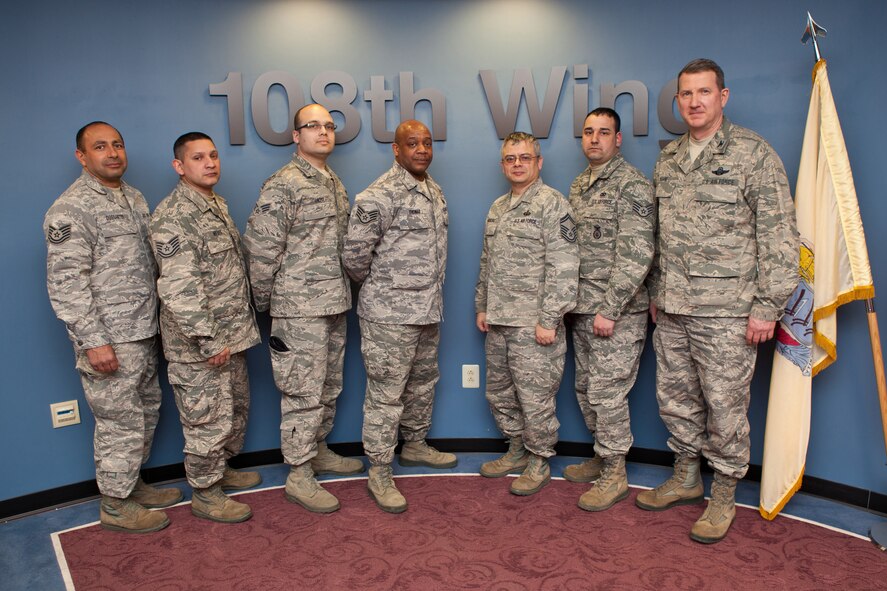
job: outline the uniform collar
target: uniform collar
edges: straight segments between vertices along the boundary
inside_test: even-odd
[[[396,161],[395,161],[391,170],[395,176],[404,186],[408,191],[412,192],[413,190],[431,200],[431,195],[424,195],[420,188],[420,182]],[[424,181],[430,192],[436,184],[426,171],[425,181]]]
[[[175,191],[190,201],[203,213],[211,208],[211,199],[195,189],[180,179]],[[225,205],[224,199],[217,194],[213,193],[215,201],[221,206]]]
[[[84,168],[82,171],[80,178],[85,185],[97,193],[103,194],[109,199],[113,199],[112,193],[113,189],[103,184],[94,176]],[[120,190],[126,193],[126,188],[129,187],[121,178],[121,183]]]
[[[528,202],[537,194],[539,190],[544,184],[540,176],[519,195],[516,199],[512,191],[509,191],[509,202],[512,208],[523,202]]]
[[[725,116],[720,127],[695,161],[691,161],[689,155],[689,132],[667,146],[662,152],[671,155],[682,170],[686,173],[708,162],[713,156],[726,153],[732,136],[732,122]]]
[[[609,178],[613,173],[625,161],[620,151],[618,151],[605,165],[601,172],[594,181]],[[581,192],[583,193],[588,191],[594,183],[592,181],[592,168],[590,165],[583,171],[580,183]]]

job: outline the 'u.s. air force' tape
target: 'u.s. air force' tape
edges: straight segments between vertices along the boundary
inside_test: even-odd
[[[167,242],[156,241],[155,245],[158,256],[162,258],[168,258],[173,256],[179,252],[180,248],[180,241],[178,236],[175,236]]]

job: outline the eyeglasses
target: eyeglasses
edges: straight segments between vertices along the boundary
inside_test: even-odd
[[[515,164],[519,160],[523,164],[529,164],[539,157],[534,155],[528,154],[520,154],[519,156],[511,155],[505,156],[502,160],[503,163],[511,165]]]
[[[306,128],[310,130],[319,132],[322,128],[329,132],[333,132],[337,129],[337,125],[332,122],[323,123],[316,121],[309,121],[303,125],[296,128],[296,130],[300,130]]]

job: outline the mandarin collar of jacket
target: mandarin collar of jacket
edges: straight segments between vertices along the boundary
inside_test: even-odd
[[[593,182],[591,182],[592,172],[590,163],[582,173],[583,177],[580,185],[581,193],[584,193],[588,191],[594,183],[600,180],[609,178],[612,174],[624,161],[621,151],[618,151],[605,165],[601,172]]]
[[[190,201],[203,213],[211,208],[211,198],[198,191],[180,179],[175,191],[179,193]],[[219,195],[213,192],[213,198],[220,207],[225,207],[227,202]]]
[[[723,154],[728,150],[732,135],[732,122],[725,116],[720,127],[694,162],[690,160],[689,151],[690,145],[689,132],[685,133],[682,137],[672,142],[663,149],[663,154],[670,155],[685,173],[687,173],[709,161],[714,154]]]
[[[95,192],[106,196],[109,200],[113,200],[112,189],[103,184],[93,175],[84,168],[81,174],[81,179],[85,185]],[[121,184],[120,188],[126,195],[126,189],[133,189],[121,179]]]

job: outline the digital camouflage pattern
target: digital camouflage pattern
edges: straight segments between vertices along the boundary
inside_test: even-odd
[[[151,217],[150,230],[160,271],[157,288],[161,304],[160,318],[165,356],[169,361],[188,362],[202,362],[230,347],[231,353],[239,352],[261,342],[250,301],[250,293],[238,231],[228,212],[226,201],[216,194],[211,200],[181,181],[171,194],[160,203]]]
[[[576,214],[580,259],[578,302],[571,315],[576,368],[575,387],[577,399],[586,424],[595,437],[595,454],[602,458],[626,455],[633,441],[630,426],[628,395],[635,382],[646,336],[646,324],[649,299],[644,283],[652,263],[655,245],[656,212],[652,184],[618,152],[605,165],[595,179],[589,166],[571,184],[569,200]],[[594,335],[593,324],[596,313],[615,322],[614,332],[609,338]]]
[[[746,318],[715,318],[674,315],[659,311],[653,338],[657,367],[657,398],[662,419],[671,434],[667,444],[677,455],[691,457],[705,456],[714,471],[740,479],[746,474],[750,455],[750,430],[747,414],[750,397],[750,383],[753,376],[757,349],[745,343]]]
[[[312,318],[276,318],[272,320],[271,336],[276,339],[270,347],[274,381],[281,394],[281,450],[285,461],[291,465],[299,465],[317,456],[317,442],[324,441],[332,429],[336,410],[336,401],[343,388],[343,371],[346,334],[346,315],[342,314]]]
[[[476,313],[486,312],[487,323],[506,326],[535,326],[539,323],[543,328],[554,329],[561,324],[563,315],[576,305],[579,262],[573,211],[564,196],[538,179],[519,196],[509,193],[498,198],[492,205],[486,220],[484,241],[475,293]]]
[[[351,308],[351,289],[341,262],[341,258],[348,221],[349,207],[347,192],[339,179],[330,168],[326,168],[328,179],[300,156],[294,155],[293,160],[265,181],[254,209],[249,219],[243,241],[256,310],[270,310],[272,317],[316,317],[338,314]]]
[[[519,195],[505,194],[494,202],[486,219],[484,243],[475,293],[475,306],[478,313],[485,312],[490,329],[486,336],[486,396],[498,428],[507,438],[522,437],[525,448],[542,457],[553,457],[559,423],[555,415],[555,395],[562,377],[566,347],[563,314],[575,306],[579,263],[573,212],[564,196],[538,179]],[[535,343],[536,324],[557,331],[555,343],[545,346]]]
[[[343,258],[343,262],[351,278],[363,284],[360,292],[357,312],[360,317],[378,323],[423,325],[441,322],[443,311],[442,291],[446,268],[448,215],[446,202],[441,187],[427,174],[424,182],[430,195],[424,194],[419,182],[396,162],[391,168],[357,196],[350,217]]]
[[[372,466],[389,465],[392,461],[398,438],[398,428],[407,442],[424,440],[430,428],[435,386],[439,378],[438,355],[440,332],[438,323],[422,325],[399,325],[378,323],[361,318],[361,348],[367,375],[367,386],[364,404],[363,447]]]
[[[797,280],[799,242],[794,209],[783,164],[768,143],[755,133],[726,120],[697,158],[690,161],[688,133],[663,148],[653,174],[659,215],[657,255],[648,283],[652,298],[659,311],[654,339],[657,362],[657,395],[661,415],[672,436],[668,445],[680,455],[693,456],[704,455],[718,472],[741,478],[747,469],[749,450],[747,410],[757,348],[745,344],[749,315],[764,321],[778,321]]]
[[[593,328],[594,314],[568,315],[572,329],[575,358],[575,389],[578,403],[587,427],[595,436],[594,453],[602,458],[627,454],[633,442],[630,426],[628,395],[635,382],[646,337],[647,318],[648,312],[623,313],[616,323],[611,337],[599,337],[594,334]]]
[[[753,317],[767,321],[776,321],[782,316],[785,303],[796,285],[799,253],[799,241],[793,204],[784,167],[772,147],[758,135],[725,119],[722,126],[694,162],[690,160],[688,134],[668,144],[662,151],[655,167],[654,178],[659,217],[658,254],[649,283],[651,294],[658,308],[672,314],[711,317]]]
[[[148,231],[148,206],[140,192],[124,182],[119,190],[106,187],[86,171],[54,202],[43,221],[47,250],[47,287],[52,306],[58,318],[64,322],[75,350],[76,362],[87,402],[95,418],[94,449],[97,482],[101,493],[121,499],[127,497],[136,483],[141,465],[147,460],[159,414],[161,392],[157,376],[157,322],[156,267],[151,250]],[[105,375],[93,369],[86,356],[86,350],[112,343],[119,366],[117,371]]]
[[[555,343],[546,346],[540,345],[535,341],[535,327],[518,327],[491,325],[486,335],[485,345],[487,366],[486,373],[486,394],[496,425],[506,438],[522,437],[524,447],[534,454],[547,458],[555,455],[559,423],[557,419],[555,397],[562,377],[566,350],[565,330],[562,325],[558,328]]]
[[[188,482],[195,489],[208,488],[222,479],[227,460],[240,452],[244,442],[249,406],[249,386],[245,352],[232,354],[228,363],[219,367],[212,367],[203,362],[189,363],[171,361],[168,365],[168,379],[173,388],[185,439],[184,462]]]
[[[599,314],[611,320],[617,320],[624,313],[647,311],[649,303],[647,291],[644,283],[653,260],[655,246],[656,210],[652,185],[642,173],[617,153],[592,182],[592,172],[590,166],[574,180],[570,188],[569,201],[576,216],[580,260],[578,300],[573,314]]]
[[[260,341],[253,310],[238,230],[231,219],[224,199],[214,194],[210,199],[181,181],[171,194],[161,202],[152,216],[150,228],[160,272],[158,292],[161,303],[160,321],[169,379],[174,391],[185,438],[185,467],[189,482],[194,488],[207,488],[222,478],[226,460],[240,451],[245,433],[249,399],[249,386],[244,351]],[[218,368],[205,362],[228,347],[232,355],[228,363]]]
[[[141,466],[148,460],[158,419],[162,395],[157,372],[159,348],[156,335],[139,341],[113,344],[119,367],[117,371],[109,374],[93,370],[84,351],[77,352],[76,365],[79,371],[86,399],[95,418],[94,451],[97,484],[102,494],[118,498],[127,498],[136,484]]]
[[[47,287],[52,306],[59,319],[63,321],[76,350],[92,349],[107,344],[138,341],[156,335],[158,331],[155,281],[157,273],[148,234],[148,206],[140,192],[125,182],[118,191],[105,186],[85,171],[55,202],[46,214],[44,222],[47,250]]]

